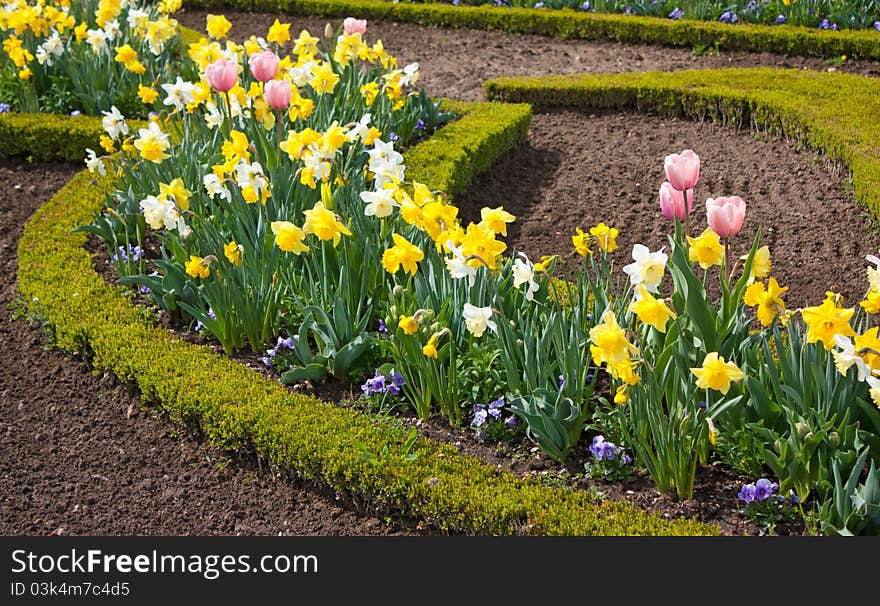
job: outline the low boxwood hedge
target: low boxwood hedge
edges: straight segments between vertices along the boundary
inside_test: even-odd
[[[29,220],[19,246],[19,286],[24,297],[52,328],[58,347],[87,353],[95,368],[108,370],[138,385],[144,397],[168,412],[176,420],[196,424],[210,441],[224,448],[254,453],[278,469],[364,499],[378,510],[412,515],[435,527],[455,532],[499,534],[513,533],[625,535],[717,535],[717,528],[688,520],[666,521],[624,502],[596,502],[586,493],[544,486],[498,471],[475,458],[460,455],[453,447],[419,438],[412,451],[419,456],[408,461],[403,427],[292,392],[203,346],[187,343],[155,325],[143,308],[139,308],[95,272],[89,253],[84,249],[85,235],[70,230],[91,220],[102,207],[113,182],[82,171]],[[464,116],[406,154],[409,175],[438,188],[460,191],[467,186],[466,177],[485,167],[524,138],[531,112],[527,105],[449,104]]]
[[[765,68],[696,70],[671,73],[657,72],[522,78],[498,78],[484,83],[489,99],[530,103],[539,108],[557,107],[630,109],[700,120],[712,120],[756,129],[793,138],[809,147],[823,151],[831,160],[840,161],[851,171],[855,197],[880,219],[880,98],[880,80],[847,74]]]
[[[355,16],[361,18],[380,19],[448,27],[502,30],[515,33],[541,34],[565,38],[598,39],[666,46],[709,47],[717,43],[720,49],[751,51],[804,56],[835,57],[842,55],[855,58],[880,60],[880,34],[870,30],[825,31],[796,26],[771,26],[748,24],[733,26],[724,23],[582,12],[567,9],[559,10],[512,8],[501,9],[490,6],[456,6],[446,3],[413,3],[405,1],[373,0],[185,0],[186,6],[264,11],[276,11],[333,17]]]

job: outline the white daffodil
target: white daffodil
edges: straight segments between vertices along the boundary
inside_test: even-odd
[[[103,111],[102,125],[104,129],[113,140],[117,140],[120,135],[127,135],[129,131],[129,127],[125,121],[124,117],[114,105],[109,112]]]
[[[108,38],[103,29],[91,30],[91,29],[86,32],[87,36],[86,38],[87,42],[90,46],[92,51],[95,55],[99,55],[105,51],[107,47],[106,43]]]
[[[205,121],[208,127],[212,129],[222,124],[224,119],[223,115],[215,104],[211,102],[207,102],[206,105]]]
[[[160,229],[164,226],[165,229],[172,230],[177,227],[177,222],[180,217],[174,204],[167,196],[158,197],[154,195],[151,195],[140,202],[140,207],[143,211],[146,222],[154,229]]]
[[[114,20],[106,22],[103,28],[106,35],[107,40],[113,40],[122,35],[120,27],[118,20]]]
[[[471,287],[475,284],[477,269],[467,264],[466,259],[463,255],[461,246],[456,246],[452,240],[448,240],[445,245],[453,257],[444,259],[448,270],[453,279],[458,279],[467,278]]]
[[[369,126],[371,119],[371,113],[365,113],[361,120],[352,127],[347,134],[348,138],[351,140],[358,138],[362,141],[366,140],[369,135],[370,130]]]
[[[492,314],[494,313],[491,307],[477,307],[466,302],[463,309],[463,315],[467,329],[474,337],[481,337],[484,333],[487,327],[493,331],[497,331],[497,324],[491,320]]]
[[[186,105],[195,101],[195,88],[192,83],[185,81],[178,75],[174,83],[161,84],[166,93],[166,97],[163,101],[163,105],[174,106],[177,111],[183,111]]]
[[[259,192],[268,182],[263,171],[262,167],[258,161],[250,164],[242,158],[235,167],[237,182],[238,186],[243,189],[251,186],[255,192]]]
[[[290,68],[289,73],[292,81],[296,87],[300,88],[305,86],[313,79],[312,68],[315,67],[315,62],[311,61],[305,61],[301,66]]]
[[[222,199],[228,201],[230,198],[230,192],[223,184],[218,176],[212,172],[203,177],[203,182],[205,189],[209,196],[213,199],[218,196]]]
[[[374,216],[378,218],[388,217],[392,213],[395,202],[393,196],[394,188],[383,188],[378,191],[372,192],[360,192],[360,198],[367,204],[364,210],[365,216]]]
[[[189,238],[192,233],[192,229],[187,225],[183,218],[184,217],[179,217],[177,221],[176,228],[181,238],[185,240]]]
[[[834,343],[841,351],[836,350],[832,352],[836,367],[842,376],[846,376],[849,369],[855,364],[858,371],[858,380],[864,382],[871,376],[871,370],[863,358],[856,353],[853,341],[849,338],[841,334],[834,335]]]
[[[518,288],[521,284],[528,284],[525,295],[527,300],[532,301],[534,298],[534,294],[540,288],[534,278],[535,274],[533,264],[529,261],[527,256],[523,253],[519,253],[519,258],[515,260],[513,268],[513,284],[514,288]]]
[[[419,76],[419,63],[411,63],[404,67],[403,71],[403,75],[400,80],[402,86],[411,85],[415,85]]]
[[[147,24],[149,21],[149,15],[146,11],[132,7],[128,14],[127,21],[130,29],[138,31],[142,31],[146,29]]]
[[[377,138],[371,150],[367,150],[370,160],[370,169],[373,173],[378,171],[373,170],[373,166],[398,165],[403,163],[403,156],[393,149],[393,142],[384,142]]]
[[[642,283],[649,292],[657,293],[665,271],[665,267],[668,257],[663,251],[665,247],[653,253],[645,246],[641,244],[634,244],[632,254],[634,262],[623,267],[623,271],[630,277],[632,287]]]
[[[91,173],[98,172],[102,176],[106,176],[106,168],[101,158],[97,157],[95,151],[89,148],[86,148],[87,156],[85,160],[85,163],[88,169]]]

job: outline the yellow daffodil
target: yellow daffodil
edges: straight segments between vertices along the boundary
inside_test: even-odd
[[[834,336],[838,334],[845,336],[852,336],[856,335],[848,322],[854,313],[854,308],[842,308],[838,306],[839,295],[830,291],[826,293],[826,298],[821,305],[805,308],[801,311],[802,317],[808,328],[807,337],[807,343],[814,343],[821,340],[825,348],[830,351],[834,345]]]
[[[557,258],[557,255],[542,255],[540,261],[534,264],[534,270],[537,272],[547,272],[553,264]]]
[[[697,387],[701,389],[712,389],[718,391],[726,395],[730,388],[731,383],[740,381],[746,376],[732,361],[726,361],[716,352],[710,352],[705,357],[702,366],[697,368],[691,368],[692,373],[697,377]]]
[[[388,273],[394,274],[402,267],[404,271],[414,275],[417,270],[417,265],[424,257],[423,251],[418,247],[412,244],[401,235],[394,233],[392,235],[395,245],[385,250],[382,257],[382,264]]]
[[[863,334],[854,337],[854,352],[861,357],[872,371],[880,371],[880,337],[878,337],[878,326],[870,329]]]
[[[274,42],[280,46],[283,45],[291,39],[289,31],[291,24],[287,23],[282,24],[277,18],[270,27],[266,39],[269,42]]]
[[[717,444],[717,431],[713,421],[710,417],[706,417],[705,419],[709,429],[708,436],[710,442],[713,447]]]
[[[150,105],[154,103],[158,97],[158,92],[154,88],[146,86],[140,85],[138,87],[138,96],[142,102],[146,105]]]
[[[599,364],[629,360],[631,356],[638,353],[638,349],[627,340],[625,331],[618,323],[614,311],[606,310],[603,315],[600,323],[593,327],[589,332],[591,344],[590,349],[594,364]]]
[[[785,315],[785,306],[782,296],[788,289],[788,287],[780,287],[775,279],[771,277],[768,282],[766,289],[763,282],[755,282],[746,289],[743,299],[746,304],[751,307],[756,307],[756,315],[763,326],[769,326],[773,321],[774,318],[778,313],[784,321]]]
[[[208,14],[206,18],[206,29],[208,34],[213,38],[219,40],[224,39],[233,25],[231,24],[224,15],[218,15]]]
[[[590,247],[590,239],[589,234],[584,232],[578,227],[576,229],[576,234],[571,237],[573,246],[574,246],[576,251],[580,256],[585,257],[589,254],[591,255],[592,251]]]
[[[612,252],[618,248],[616,241],[619,234],[618,229],[608,226],[604,222],[600,222],[599,224],[589,229],[589,233],[596,238],[599,249],[605,252]]]
[[[617,387],[614,398],[613,400],[615,404],[621,405],[625,404],[629,399],[629,391],[631,386],[627,384],[624,384]]]
[[[342,235],[351,236],[352,232],[343,224],[333,212],[325,208],[322,202],[318,201],[313,208],[304,212],[306,220],[303,226],[303,231],[307,234],[314,234],[321,240],[325,241],[332,240],[334,247],[338,245]]]
[[[873,289],[870,289],[865,298],[859,305],[869,314],[875,315],[880,313],[880,292]]]
[[[318,50],[317,46],[320,40],[319,38],[310,35],[310,34],[307,30],[303,29],[300,33],[294,44],[293,53],[301,57],[313,57],[317,54]]]
[[[637,299],[634,299],[629,308],[644,323],[652,326],[662,333],[666,333],[666,329],[669,319],[673,319],[677,316],[667,306],[663,300],[655,298],[642,283],[636,286]]]
[[[400,329],[404,331],[405,334],[410,335],[414,334],[418,331],[419,327],[418,322],[415,316],[408,316],[402,315],[399,320],[398,325]]]
[[[208,278],[210,274],[210,261],[200,257],[191,255],[190,260],[185,263],[185,270],[188,275],[194,278]]]
[[[516,218],[510,213],[505,211],[503,207],[499,207],[492,209],[485,207],[481,209],[481,222],[495,233],[507,237],[507,224],[514,222]]]
[[[762,246],[757,249],[753,260],[750,275],[747,283],[752,284],[757,279],[761,279],[767,277],[770,273],[772,267],[769,248],[768,246]],[[748,255],[744,255],[739,259],[744,262],[748,259]]]
[[[334,72],[330,63],[325,62],[321,62],[312,69],[312,78],[309,83],[316,93],[320,95],[327,94],[333,94],[334,90],[340,79],[338,75]]]
[[[361,86],[359,90],[361,95],[363,96],[368,107],[372,105],[378,95],[379,91],[378,83],[371,81]]]
[[[224,245],[224,254],[231,264],[238,266],[242,265],[243,256],[242,253],[244,248],[233,240],[230,242]]]
[[[297,226],[287,221],[276,221],[271,223],[270,227],[275,237],[275,243],[282,251],[294,253],[298,255],[309,250],[307,245],[303,243],[306,233]]]
[[[470,266],[477,268],[483,264],[494,270],[498,269],[499,257],[507,248],[506,243],[496,240],[494,231],[483,225],[470,223],[461,241],[462,253]]]
[[[168,184],[160,183],[160,196],[168,196],[174,199],[177,206],[180,210],[185,211],[189,209],[189,199],[192,193],[184,187],[183,181],[179,178],[175,178]]]
[[[699,237],[695,238],[688,236],[689,249],[688,251],[689,261],[699,263],[700,267],[705,270],[714,265],[722,265],[724,261],[724,247],[721,243],[718,235],[707,227]]]
[[[608,361],[606,368],[613,379],[622,381],[628,385],[633,386],[640,382],[640,376],[635,372],[635,365],[632,359],[625,357],[618,361]]]
[[[433,334],[429,339],[428,343],[422,348],[423,355],[434,359],[438,358],[438,352],[437,347],[439,343],[439,337]]]

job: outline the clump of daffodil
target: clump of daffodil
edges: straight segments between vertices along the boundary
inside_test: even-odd
[[[732,382],[739,382],[745,377],[745,373],[739,369],[737,365],[731,361],[726,361],[716,352],[711,352],[706,355],[701,367],[691,368],[691,372],[697,377],[696,385],[699,389],[712,389],[727,395]]]
[[[746,304],[751,307],[756,307],[756,315],[763,326],[770,326],[777,314],[785,321],[785,306],[782,296],[788,289],[788,287],[780,287],[775,278],[770,277],[766,286],[761,281],[753,282],[746,290],[743,299]]]
[[[724,261],[724,247],[721,243],[719,236],[710,228],[707,227],[697,238],[687,237],[689,245],[688,250],[689,261],[699,263],[700,267],[705,270],[715,265],[721,266]]]
[[[804,321],[808,328],[807,337],[807,343],[822,342],[825,349],[830,351],[834,345],[834,335],[852,336],[856,335],[849,322],[854,312],[854,308],[841,308],[838,304],[842,297],[834,292],[828,291],[825,299],[821,305],[802,309],[801,314]]]
[[[620,231],[601,222],[589,230],[590,235],[596,238],[599,249],[607,253],[612,252],[618,248],[616,241]]]
[[[385,250],[382,257],[382,264],[388,273],[394,274],[402,267],[404,271],[413,275],[417,272],[418,264],[424,257],[424,252],[418,247],[414,245],[401,235],[394,233],[392,235],[394,242],[394,246]]]
[[[666,333],[668,321],[676,317],[675,313],[671,311],[663,300],[655,298],[647,289],[643,284],[638,284],[636,288],[636,296],[630,305],[629,309],[644,323],[653,327],[662,333]]]

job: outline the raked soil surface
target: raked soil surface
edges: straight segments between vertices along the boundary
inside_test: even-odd
[[[525,76],[592,72],[669,71],[734,67],[756,67],[805,68],[819,70],[834,69],[845,72],[880,77],[880,63],[846,60],[839,66],[832,66],[824,59],[792,57],[763,53],[731,52],[723,51],[717,55],[696,56],[691,48],[665,48],[605,41],[561,40],[545,36],[513,34],[507,32],[444,28],[383,21],[369,21],[365,37],[369,43],[381,39],[386,50],[395,56],[401,66],[413,62],[419,62],[421,75],[419,83],[431,96],[467,100],[484,100],[482,83],[491,78],[502,76]],[[275,18],[292,23],[290,30],[294,39],[301,29],[308,29],[313,35],[321,36],[327,23],[339,29],[342,19],[231,11],[219,9],[209,10],[185,9],[174,15],[182,24],[198,31],[205,32],[207,13],[223,14],[234,24],[229,34],[232,39],[242,40],[252,35],[265,37]]]
[[[384,535],[416,532],[389,525],[374,517],[358,514],[350,504],[284,480],[246,463],[233,463],[223,453],[187,436],[181,428],[140,405],[139,395],[110,376],[93,374],[81,359],[47,348],[49,342],[40,329],[14,318],[8,305],[16,300],[17,243],[24,224],[34,211],[68,180],[77,168],[54,165],[27,167],[0,162],[0,438],[0,535]]]

